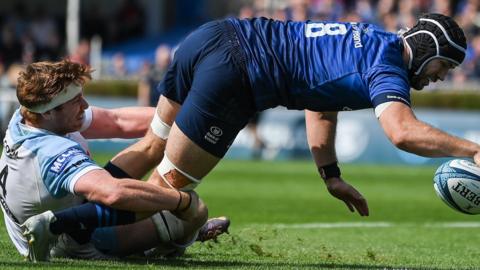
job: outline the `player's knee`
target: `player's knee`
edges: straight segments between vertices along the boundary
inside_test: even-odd
[[[198,230],[197,226],[191,222],[186,222],[180,219],[168,211],[161,211],[152,216],[151,219],[155,226],[159,240],[159,243],[163,244],[168,243],[174,243],[178,244],[178,242],[187,238],[190,239],[192,235]]]
[[[157,233],[158,238],[159,236],[160,243],[167,243],[174,240],[178,235],[182,235],[183,231],[183,227],[180,221],[177,221],[176,217],[170,214],[166,211],[161,211],[152,216],[151,219],[155,226]]]
[[[196,188],[196,186],[202,181],[196,178],[181,170],[170,161],[168,157],[165,152],[163,159],[157,167],[157,171],[160,176],[165,183],[169,186],[173,188],[185,191],[190,191]]]

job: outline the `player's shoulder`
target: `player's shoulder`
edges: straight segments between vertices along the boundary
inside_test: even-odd
[[[407,67],[403,58],[403,45],[400,38],[396,34],[379,30],[375,30],[377,33],[370,34],[372,40],[369,45],[374,52],[365,56],[366,57],[371,58],[368,73],[393,73],[398,74],[403,77],[407,77]]]
[[[21,148],[30,152],[39,157],[52,156],[58,155],[66,149],[78,146],[80,145],[76,142],[66,137],[57,135],[49,131],[29,126],[22,123],[22,117],[18,110],[12,117],[5,138],[6,144],[17,149]]]
[[[409,92],[410,88],[408,74],[405,68],[396,65],[386,64],[379,64],[369,69],[363,76],[365,83],[371,87],[374,86],[385,87],[390,88],[385,90],[400,90],[403,92]],[[395,89],[389,89],[394,87]]]
[[[92,165],[98,167],[81,146],[76,142],[65,137],[57,136],[57,138],[54,137],[43,140],[37,152],[37,160],[42,176],[43,181],[52,195],[56,196],[60,194],[64,194],[63,191],[59,191],[60,185],[63,181],[71,179],[75,174]]]
[[[371,67],[368,72],[370,74],[380,74],[384,73],[393,74],[397,74],[400,76],[404,77],[408,77],[408,73],[406,68],[404,66],[395,64],[396,63],[390,63],[386,62],[388,63],[379,63]]]
[[[74,151],[80,153],[84,153],[84,151],[80,145],[76,142],[70,139],[65,137],[52,134],[45,134],[42,136],[38,136],[24,142],[23,147],[31,151],[36,156],[40,163],[48,162],[48,161],[56,158],[59,156],[75,149]]]

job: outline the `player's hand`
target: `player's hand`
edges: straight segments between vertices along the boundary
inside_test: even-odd
[[[368,216],[369,212],[368,205],[366,199],[353,187],[349,184],[344,181],[341,178],[333,177],[326,180],[325,182],[328,190],[331,195],[343,201],[347,206],[351,212],[357,211],[361,216]]]

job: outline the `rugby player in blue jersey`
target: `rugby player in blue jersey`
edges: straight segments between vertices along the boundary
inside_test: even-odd
[[[410,88],[421,89],[432,81],[443,80],[449,71],[462,63],[465,56],[466,40],[463,32],[452,18],[439,14],[422,15],[414,27],[399,35],[386,32],[374,25],[359,23],[277,21],[264,18],[244,19],[228,19],[207,23],[189,35],[179,47],[163,81],[158,85],[161,93],[156,113],[144,138],[115,157],[112,162],[134,178],[139,178],[152,168],[157,167],[148,181],[162,186],[183,190],[193,190],[222,158],[238,133],[256,112],[279,106],[294,110],[305,110],[308,142],[315,162],[329,192],[335,197],[343,201],[352,212],[356,210],[362,217],[369,214],[367,202],[357,190],[342,179],[335,152],[334,142],[338,111],[372,108],[387,136],[395,146],[406,151],[427,157],[469,157],[480,165],[480,145],[448,134],[417,119],[410,106]]]
[[[431,82],[444,79],[449,71],[462,63],[466,49],[466,39],[462,30],[452,18],[439,14],[422,15],[414,27],[401,34],[385,32],[375,25],[360,23],[276,21],[264,18],[219,20],[207,23],[192,33],[182,42],[164,79],[158,86],[162,94],[158,102],[157,111],[147,135],[139,142],[116,156],[112,162],[123,168],[135,178],[160,163],[148,181],[183,190],[193,190],[222,158],[238,133],[256,112],[278,106],[294,110],[305,110],[308,142],[316,165],[331,195],[343,201],[352,212],[356,209],[361,216],[369,216],[367,201],[357,190],[342,179],[335,152],[334,142],[338,111],[372,108],[386,135],[396,147],[415,154],[428,157],[471,157],[480,166],[480,145],[450,135],[417,119],[411,109],[410,87],[420,90]]]
[[[17,93],[21,107],[12,117],[3,144],[3,151],[0,160],[0,200],[8,234],[19,252],[33,261],[48,260],[51,242],[61,235],[54,249],[54,255],[85,259],[108,258],[118,255],[125,255],[157,247],[161,254],[182,249],[197,238],[198,229],[204,224],[207,215],[207,210],[194,192],[190,193],[180,192],[131,179],[116,180],[111,174],[119,178],[131,178],[111,164],[104,169],[95,164],[90,157],[85,138],[138,137],[144,134],[154,113],[154,108],[125,108],[110,110],[89,107],[83,96],[82,86],[90,79],[91,70],[87,66],[67,61],[56,62],[41,62],[28,65],[25,71],[20,74]],[[219,232],[207,222],[207,227],[200,234],[200,240],[207,240]],[[150,218],[127,226],[113,226],[129,224],[149,216],[155,212],[159,212]],[[186,216],[185,220],[180,220],[169,212],[161,210],[171,210],[179,217]]]

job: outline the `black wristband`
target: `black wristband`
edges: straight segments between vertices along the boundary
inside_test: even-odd
[[[333,177],[340,177],[341,173],[339,166],[338,168],[338,164],[336,161],[332,163],[321,167],[318,170],[323,180],[326,180]]]
[[[132,178],[132,177],[119,167],[115,165],[109,161],[104,167],[104,169],[108,171],[113,177],[118,178]]]

